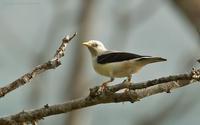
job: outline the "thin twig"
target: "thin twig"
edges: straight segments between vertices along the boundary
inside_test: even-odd
[[[185,86],[200,80],[200,69],[196,70],[192,70],[192,72],[187,74],[183,74],[165,77],[149,81],[138,83],[137,83],[130,89],[134,89],[127,92],[128,91],[122,92],[116,92],[117,89],[113,89],[120,85],[115,85],[108,88],[109,92],[107,91],[99,93],[93,94],[90,93],[87,97],[74,100],[66,102],[66,103],[49,106],[48,104],[41,108],[28,111],[23,111],[19,113],[12,115],[0,118],[0,124],[2,125],[7,124],[5,125],[10,125],[28,122],[36,121],[44,118],[45,117],[58,114],[69,112],[73,110],[79,109],[99,104],[114,103],[124,102],[128,101],[133,103],[134,102],[141,100],[143,98],[160,93],[165,92],[170,92],[170,89],[171,90]],[[96,90],[97,87],[93,87],[90,92],[94,93],[93,92],[92,90]],[[137,89],[133,87],[139,84]]]
[[[74,33],[71,37],[67,36],[64,39],[63,37],[62,43],[56,52],[53,58],[50,60],[42,64],[37,66],[30,72],[25,74],[13,82],[8,84],[8,85],[5,86],[0,88],[0,98],[4,96],[10,92],[16,89],[21,86],[22,86],[29,82],[35,77],[41,73],[42,73],[50,69],[54,69],[58,67],[60,65],[61,65],[60,59],[64,56],[64,52],[68,44],[76,35],[76,33]]]

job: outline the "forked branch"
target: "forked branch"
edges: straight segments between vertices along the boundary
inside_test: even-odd
[[[35,77],[40,74],[50,69],[54,69],[58,67],[60,64],[61,66],[61,62],[60,60],[64,55],[65,50],[68,44],[76,35],[76,33],[74,33],[71,37],[67,36],[64,38],[63,39],[61,44],[57,50],[53,58],[50,60],[44,63],[33,68],[33,70],[25,74],[16,80],[11,83],[8,84],[3,87],[0,88],[0,98],[3,97],[10,92],[24,85],[29,82]]]

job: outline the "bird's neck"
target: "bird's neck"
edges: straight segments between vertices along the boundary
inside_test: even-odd
[[[89,52],[90,51],[92,57],[97,57],[97,56],[102,54],[106,52],[108,50],[104,49],[106,50],[99,50],[91,48],[89,48]]]

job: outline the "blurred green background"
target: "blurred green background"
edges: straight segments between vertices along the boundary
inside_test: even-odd
[[[146,66],[142,71],[132,77],[135,83],[164,76],[188,72],[194,67],[199,66],[195,60],[199,58],[200,46],[199,38],[200,20],[200,0],[125,0],[121,1],[111,0],[14,0],[0,0],[0,80],[1,78],[0,86],[3,86],[13,81],[30,70],[35,66],[51,59],[56,50],[60,44],[63,37],[77,32],[78,34],[72,41],[68,47],[64,58],[62,58],[62,65],[56,69],[45,72],[26,85],[10,93],[0,100],[0,115],[2,116],[11,114],[30,109],[39,108],[46,104],[56,104],[80,97],[87,96],[89,88],[99,84],[108,79],[95,73],[92,67],[89,51],[80,44],[84,41],[94,39],[102,41],[108,49],[126,51],[139,54],[159,56],[169,59],[163,63],[158,63]],[[39,125],[119,125],[123,124],[128,125],[179,125],[186,124],[199,125],[200,102],[198,98],[200,91],[200,87],[197,83],[174,91],[169,94],[164,93],[152,96],[132,104],[128,102],[115,104],[98,105],[60,115],[48,117],[40,121]],[[114,83],[118,83],[125,79],[116,79]]]

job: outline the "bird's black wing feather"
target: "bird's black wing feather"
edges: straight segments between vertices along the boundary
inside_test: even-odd
[[[148,56],[144,56],[130,53],[124,52],[110,52],[112,53],[103,54],[97,57],[97,63],[102,64],[110,63],[115,62],[127,61],[128,60],[140,58],[145,57],[150,57]]]

